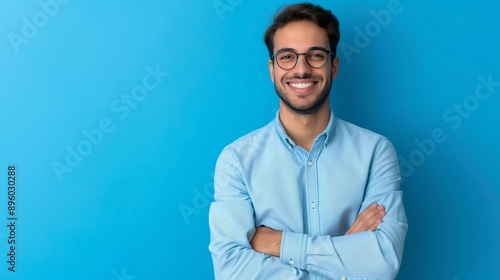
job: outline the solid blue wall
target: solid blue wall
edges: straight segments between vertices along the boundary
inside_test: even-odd
[[[19,1],[0,1],[0,187],[0,242],[0,279],[212,279],[213,275],[209,250],[208,209],[213,193],[213,171],[216,158],[223,147],[240,136],[266,124],[274,117],[279,104],[267,70],[267,51],[261,39],[276,9],[288,1],[259,2],[239,0],[181,1],[109,1],[104,3],[61,0]],[[358,1],[316,1],[337,15],[341,24],[340,73],[332,88],[332,106],[337,116],[387,136],[394,143],[400,158],[409,226],[403,262],[398,279],[500,279],[499,199],[500,181],[498,177],[500,100],[500,85],[498,15],[499,1],[475,1],[466,3],[404,0]],[[8,214],[8,165],[16,168],[16,209],[13,217]],[[10,237],[9,218],[17,218],[15,233],[16,272],[9,271]]]

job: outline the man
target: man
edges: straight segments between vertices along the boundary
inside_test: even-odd
[[[331,84],[338,74],[339,60],[335,54],[339,36],[338,21],[331,12],[315,5],[306,3],[288,6],[277,15],[265,34],[265,40],[270,56],[269,65],[270,75],[280,100],[280,108],[274,121],[232,143],[221,152],[217,162],[215,174],[215,200],[211,205],[209,217],[211,240],[209,248],[212,255],[216,279],[395,279],[400,266],[407,226],[399,185],[400,177],[397,156],[393,147],[386,138],[334,117],[329,105]]]

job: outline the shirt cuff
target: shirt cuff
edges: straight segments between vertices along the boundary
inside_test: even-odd
[[[304,270],[305,268],[305,263],[307,248],[308,240],[308,236],[304,234],[300,233],[296,233],[285,231],[283,231],[282,235],[282,239],[280,251],[280,257],[282,261],[296,268]]]

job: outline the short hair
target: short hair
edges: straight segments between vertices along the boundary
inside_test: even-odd
[[[320,6],[309,3],[299,3],[279,8],[275,15],[273,22],[266,31],[264,37],[264,41],[268,49],[270,58],[272,58],[274,46],[274,36],[277,30],[292,22],[301,21],[303,20],[310,21],[325,29],[329,40],[331,51],[336,54],[336,50],[340,37],[338,18],[329,10],[324,9]]]

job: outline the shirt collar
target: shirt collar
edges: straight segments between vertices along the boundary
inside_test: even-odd
[[[326,146],[328,145],[330,137],[333,137],[333,134],[335,130],[334,119],[335,117],[332,110],[330,110],[330,116],[328,124],[324,131],[317,136],[315,140],[316,143],[319,140],[323,140],[323,144]],[[297,146],[294,142],[288,135],[285,130],[279,118],[279,110],[278,110],[274,121],[275,127],[278,134],[285,144],[291,149],[295,148]]]

